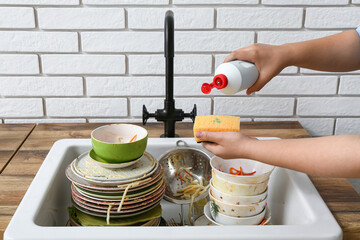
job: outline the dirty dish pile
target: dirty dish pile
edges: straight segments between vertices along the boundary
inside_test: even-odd
[[[65,172],[66,176],[71,182],[71,196],[72,206],[68,209],[70,217],[69,224],[75,226],[159,226],[161,215],[161,209],[160,202],[165,192],[165,184],[163,179],[164,171],[162,167],[155,158],[145,151],[146,145],[146,140],[143,148],[143,144],[137,145],[135,148],[131,145],[136,137],[128,138],[135,133],[135,135],[140,136],[139,141],[143,139],[147,139],[147,132],[142,132],[142,128],[135,125],[127,124],[112,124],[95,129],[91,137],[102,138],[103,142],[122,141],[122,143],[105,144],[101,143],[96,148],[93,140],[93,150],[83,153],[69,164]],[[97,158],[99,153],[106,153],[100,157],[103,159],[107,156],[114,156],[123,154],[125,156],[120,160],[112,159],[112,163],[94,161],[94,154]],[[104,149],[100,148],[105,145]]]
[[[209,192],[210,200],[209,209],[211,214],[204,215],[211,218],[210,220],[222,225],[254,225],[263,224],[270,220],[264,216],[269,216],[269,210],[267,206],[267,190],[269,178],[274,168],[274,166],[248,159],[235,159],[225,160],[215,155],[210,162],[212,169],[212,178],[210,182],[210,188]]]

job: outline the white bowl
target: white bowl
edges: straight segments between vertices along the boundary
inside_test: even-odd
[[[221,224],[224,225],[257,225],[261,223],[265,216],[266,210],[268,208],[264,208],[259,214],[253,216],[247,217],[236,217],[230,216],[223,214],[220,212],[215,213],[213,209],[213,205],[211,201],[210,204],[210,212],[212,217],[216,222]]]
[[[258,203],[266,199],[267,195],[267,189],[262,193],[258,195],[250,196],[236,196],[228,194],[225,193],[220,191],[213,186],[212,181],[210,181],[210,194],[212,194],[214,198],[215,198],[226,203],[236,205],[244,205]]]
[[[244,184],[231,182],[216,175],[213,169],[212,174],[212,178],[211,180],[214,187],[221,192],[232,195],[239,196],[237,195],[246,196],[253,196],[261,194],[265,192],[267,188],[268,178],[266,181],[254,184]]]
[[[226,217],[228,219],[223,221],[226,224],[221,224],[220,222],[214,221],[216,220],[212,217],[211,212],[210,202],[208,202],[204,207],[204,216],[209,220],[207,221],[203,221],[206,223],[202,223],[202,226],[216,225],[220,226],[227,225],[249,225],[254,222],[253,220],[257,215],[256,216],[240,218],[236,218],[228,216],[221,214],[221,215]],[[271,212],[270,207],[266,206],[265,210],[265,214],[264,218],[267,220],[264,222],[264,226],[265,225],[269,224],[271,219]],[[235,221],[231,219],[236,219]],[[236,224],[236,223],[240,223],[241,224]],[[263,212],[259,213],[262,214]]]
[[[253,184],[266,181],[269,177],[275,167],[274,166],[259,162],[254,160],[246,159],[228,159],[226,160],[214,155],[210,162],[212,168],[215,173],[222,178],[228,181],[236,183],[249,184]],[[234,168],[238,170],[240,169],[240,165],[245,173],[248,173],[256,171],[253,175],[247,176],[238,175],[234,175],[229,172],[230,168]]]
[[[210,194],[210,196],[211,206],[215,205],[218,209],[218,213],[219,212],[225,215],[235,217],[247,217],[254,216],[258,214],[263,211],[264,207],[265,209],[267,199],[266,199],[259,203],[244,205],[238,205],[228,204],[219,200],[215,198]]]

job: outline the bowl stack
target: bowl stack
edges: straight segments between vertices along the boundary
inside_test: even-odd
[[[263,224],[269,221],[269,210],[267,207],[267,187],[270,175],[275,167],[273,166],[252,160],[246,159],[237,159],[225,160],[219,157],[215,156],[211,159],[212,175],[209,192],[210,198],[210,211],[212,219],[217,223],[223,225],[254,225]],[[267,219],[264,218],[267,211]]]

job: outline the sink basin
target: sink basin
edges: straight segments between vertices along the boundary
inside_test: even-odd
[[[4,233],[4,240],[65,239],[83,240],[102,239],[106,240],[115,239],[154,239],[272,239],[342,239],[342,230],[334,218],[319,194],[306,174],[281,168],[276,168],[270,177],[269,186],[268,205],[272,212],[272,225],[262,226],[195,226],[173,227],[70,227],[66,226],[68,218],[67,209],[71,204],[70,182],[65,176],[64,171],[68,164],[80,154],[91,149],[91,139],[64,139],[56,142],[53,146],[38,172]],[[176,141],[180,139],[185,141],[192,147],[203,148],[192,138],[149,138],[146,150],[156,158],[166,151],[176,146]],[[180,206],[162,200],[163,217],[167,219],[172,218],[179,221]],[[258,138],[265,140],[269,138]]]

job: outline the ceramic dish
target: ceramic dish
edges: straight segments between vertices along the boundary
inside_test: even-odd
[[[95,203],[91,201],[87,201],[81,198],[80,198],[74,194],[75,195],[72,195],[73,200],[77,202],[92,208],[96,209],[100,209],[107,210],[109,205],[113,205],[114,209],[119,207],[120,201],[107,204],[102,202],[99,202]],[[162,191],[158,192],[158,194],[153,196],[152,198],[143,199],[141,200],[143,201],[134,203],[128,204],[130,203],[124,204],[122,205],[122,209],[126,210],[135,209],[145,206],[152,203],[158,199],[158,198],[163,196],[164,192],[164,188]]]
[[[130,184],[133,184],[129,189],[128,191],[131,192],[137,191],[148,187],[153,185],[160,181],[163,178],[162,171],[160,171],[160,174],[158,174],[148,181],[146,182],[134,182]],[[91,187],[91,188],[81,186],[77,185],[80,187],[85,190],[95,193],[106,194],[122,194],[129,185],[129,184],[125,185],[119,185],[119,187],[117,190],[113,190],[101,189]]]
[[[122,181],[126,180],[135,179],[144,175],[148,173],[155,167],[157,162],[150,154],[145,152],[143,156],[133,165],[124,168],[118,169],[109,169],[100,167],[88,156],[88,152],[85,152],[75,159],[73,164],[74,170],[78,172],[83,178],[102,181],[113,181],[122,180]]]
[[[136,216],[147,212],[154,208],[160,204],[155,204],[151,206],[149,206],[142,210],[137,212],[127,213],[123,213],[119,214],[113,213],[110,214],[111,218],[126,218]],[[80,211],[86,214],[97,217],[106,218],[108,214],[104,213],[100,213],[89,210],[82,207],[73,202],[73,206]]]
[[[260,213],[265,207],[266,203],[266,199],[259,203],[252,204],[246,205],[236,205],[228,204],[219,200],[218,200],[211,195],[210,194],[211,206],[216,206],[217,211],[222,213],[228,216],[239,217],[248,217],[256,215]]]
[[[210,202],[208,202],[204,207],[204,216],[213,224],[211,225],[223,226],[223,224],[221,224],[215,221],[212,217],[210,207]],[[265,214],[264,220],[265,219],[266,219],[263,225],[269,225],[271,220],[271,211],[269,207],[266,207]]]
[[[215,198],[226,203],[236,205],[244,205],[258,203],[266,199],[267,195],[267,189],[262,193],[258,195],[250,196],[233,195],[227,194],[218,190],[213,186],[212,181],[210,183],[210,194]]]
[[[139,181],[143,182],[151,180],[151,178],[154,174],[158,173],[162,169],[161,168],[158,163],[155,166],[149,173],[135,179],[126,180],[122,181],[101,181],[88,179],[84,177],[75,170],[74,165],[73,167],[74,163],[73,161],[68,167],[65,172],[65,173],[67,177],[71,182],[75,183],[80,186],[86,187],[92,189],[107,190],[105,189],[112,190],[117,190],[119,185],[122,185],[127,184],[131,182]]]
[[[162,195],[159,195],[150,202],[150,201],[144,204],[145,205],[140,204],[135,207],[124,206],[122,207],[120,212],[117,212],[117,209],[119,207],[114,205],[111,209],[110,212],[113,216],[114,214],[118,215],[129,214],[138,212],[142,212],[142,210],[147,209],[155,204],[156,204],[162,199]],[[86,203],[79,201],[75,198],[72,199],[72,200],[74,204],[75,204],[88,211],[95,213],[102,214],[106,215],[108,211],[109,206],[105,207],[97,206],[93,204],[89,205]]]
[[[204,214],[209,221],[214,225],[218,226],[222,226],[223,225],[218,223],[212,218],[211,213],[210,206],[210,202],[207,202],[205,206],[204,207]]]
[[[141,157],[132,161],[121,163],[112,163],[105,160],[98,156],[92,148],[89,153],[89,156],[91,160],[95,161],[95,163],[104,168],[116,169],[121,168],[127,167],[132,165],[139,161]]]
[[[84,226],[137,226],[147,222],[151,220],[161,218],[161,214],[162,210],[160,204],[157,204],[149,210],[137,215],[124,218],[118,218],[111,216],[110,217],[110,224],[108,225],[106,221],[106,218],[93,216],[80,211],[76,208],[72,206],[73,210],[71,215],[70,213],[70,218],[74,217],[74,214],[76,214],[76,217],[81,225]]]
[[[254,184],[243,184],[230,182],[217,176],[213,170],[212,175],[212,182],[214,187],[220,191],[225,193],[227,194],[234,195],[251,196],[258,195],[266,191],[268,180],[267,181]]]
[[[148,133],[146,129],[142,127],[132,124],[110,124],[94,129],[91,134],[91,137],[93,148],[96,154],[101,158],[111,163],[122,163],[131,161],[138,158],[143,154],[145,150],[147,145]]]
[[[93,199],[106,200],[114,200],[122,198],[122,194],[112,195],[99,194],[90,192],[80,188],[77,186],[73,184],[74,187],[77,191],[86,196]],[[162,181],[157,184],[157,185],[152,186],[137,192],[131,193],[128,192],[127,197],[130,198],[141,197],[148,193],[153,192],[162,187],[163,187],[164,183],[164,181]]]
[[[147,200],[152,198],[160,194],[165,189],[165,185],[164,184],[158,188],[155,188],[155,190],[151,192],[145,194],[139,197],[132,198],[126,197],[124,201],[123,205],[132,204],[133,204]],[[84,195],[79,192],[72,186],[71,185],[72,194],[81,199],[85,201],[90,202],[97,204],[109,205],[110,204],[120,204],[118,203],[122,200],[108,200],[96,199],[88,197]]]
[[[194,226],[216,226],[216,224],[215,224],[208,219],[205,215],[203,215],[199,216],[199,217],[195,219],[194,224]]]
[[[129,183],[119,185],[115,186],[108,186],[108,187],[93,185],[95,184],[90,184],[82,179],[77,177],[72,171],[70,167],[69,166],[65,173],[68,179],[75,184],[85,189],[93,190],[95,191],[96,190],[100,192],[102,191],[111,192],[123,192],[126,187],[127,187]],[[156,170],[153,174],[148,176],[147,178],[137,181],[132,182],[132,183],[136,183],[138,185],[135,187],[140,187],[149,183],[157,181],[157,179],[163,175],[163,170],[159,164]]]
[[[275,167],[271,165],[248,159],[229,159],[225,160],[217,156],[213,156],[210,163],[213,170],[218,176],[228,181],[236,183],[249,184],[253,184],[267,181],[270,175]],[[234,175],[229,173],[230,168],[234,168],[238,170],[241,168],[242,166],[242,170],[246,173],[257,171],[252,175],[248,176]]]
[[[259,213],[253,216],[245,217],[238,217],[230,216],[225,213],[224,214],[220,211],[215,211],[214,209],[218,208],[217,207],[214,202],[215,201],[210,201],[210,210],[212,218],[218,223],[225,225],[257,225],[261,223],[264,218],[266,210],[265,208]]]

